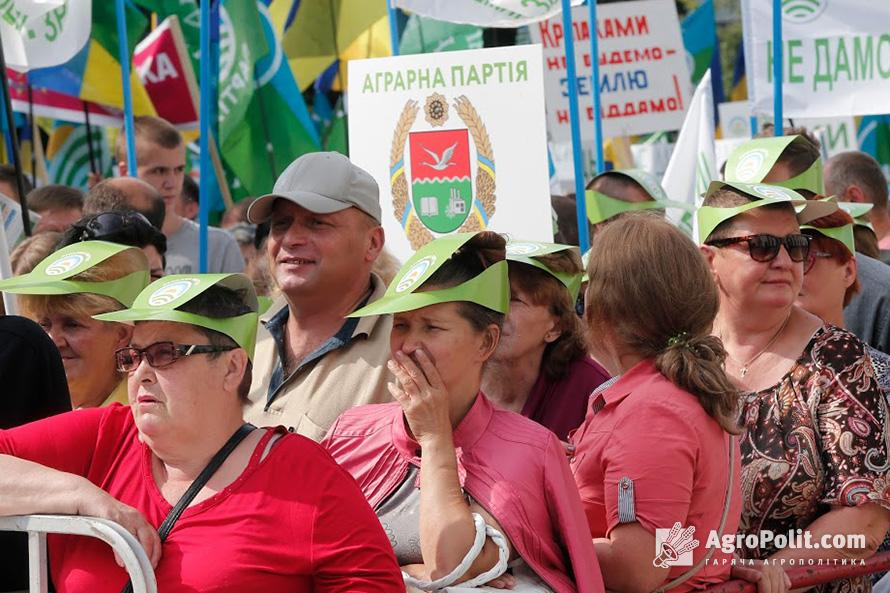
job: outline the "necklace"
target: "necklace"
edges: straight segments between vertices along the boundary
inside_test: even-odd
[[[758,353],[739,368],[740,377],[745,378],[750,366],[764,354],[774,343],[782,333],[789,322],[792,314],[790,312],[786,319],[766,345]],[[736,362],[738,362],[736,359],[726,354]]]

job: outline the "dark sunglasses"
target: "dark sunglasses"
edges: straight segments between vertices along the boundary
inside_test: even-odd
[[[731,238],[717,239],[705,243],[718,248],[744,242],[748,243],[749,256],[756,262],[767,262],[775,260],[783,244],[791,260],[798,263],[807,260],[810,248],[811,237],[803,234],[790,234],[784,237],[767,234],[757,234]]]
[[[117,369],[122,372],[132,372],[136,370],[144,357],[150,366],[157,369],[168,367],[180,358],[196,354],[204,354],[224,352],[237,348],[237,346],[221,346],[177,344],[170,342],[156,342],[142,349],[131,347],[118,349],[115,353]]]

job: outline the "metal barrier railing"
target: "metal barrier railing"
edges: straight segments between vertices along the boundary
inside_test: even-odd
[[[812,586],[836,580],[850,578],[890,570],[890,551],[878,553],[855,565],[841,564],[839,559],[838,564],[795,566],[789,566],[785,570],[791,582],[791,589],[795,589]],[[706,593],[757,593],[756,583],[735,579],[716,585],[705,590]]]
[[[67,534],[87,536],[100,539],[112,547],[123,563],[133,585],[133,593],[157,593],[157,586],[155,576],[149,560],[141,545],[135,537],[118,524],[104,519],[81,516],[55,515],[24,515],[21,516],[0,517],[0,531],[27,532],[28,536],[30,593],[47,593],[48,587],[46,538],[47,534]]]

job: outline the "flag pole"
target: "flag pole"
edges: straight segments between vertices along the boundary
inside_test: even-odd
[[[200,99],[199,117],[200,139],[200,165],[201,178],[199,188],[199,269],[200,273],[206,273],[208,268],[207,237],[208,236],[210,189],[208,181],[211,169],[210,156],[210,130],[212,110],[211,94],[211,50],[210,46],[211,26],[211,0],[200,0],[200,53],[201,57],[199,77]]]
[[[35,127],[34,108],[32,87],[29,82],[27,85],[28,105],[28,124],[32,139],[30,164],[32,169],[31,174],[32,187],[37,187],[37,170],[36,147],[36,143],[34,137]]]
[[[130,82],[130,57],[127,37],[126,18],[124,0],[115,0],[118,40],[124,104],[124,119],[127,148],[127,168],[129,176],[137,176],[137,161],[135,143],[135,134],[133,116],[132,92]]]
[[[774,91],[774,135],[779,136],[783,135],[783,103],[782,88],[783,64],[781,8],[781,0],[773,0],[773,69]]]
[[[92,133],[92,129],[89,114],[89,108],[86,101],[81,101],[83,109],[85,121],[88,152],[88,156],[90,165],[91,172],[95,174],[100,173],[95,156],[94,152],[91,131]]]
[[[603,136],[601,112],[601,101],[600,86],[597,17],[597,0],[587,0],[589,11],[589,21],[591,56],[594,123],[596,159],[596,174],[604,172]]]
[[[388,14],[388,19],[392,50],[392,55],[396,56],[400,55],[399,46],[398,17],[398,9],[393,6],[394,0],[387,0]]]
[[[575,183],[575,195],[579,245],[581,253],[588,251],[589,243],[586,208],[585,188],[579,115],[578,96],[578,89],[571,7],[570,0],[562,0],[562,16],[565,44],[565,53],[568,82],[568,91]]]
[[[31,226],[24,187],[21,160],[11,101],[8,78],[6,71],[5,55],[2,46],[2,40],[0,40],[0,71],[2,80],[3,106],[7,130],[6,140],[8,145],[9,155],[14,167],[16,182],[16,188],[19,196],[24,234],[31,237]]]

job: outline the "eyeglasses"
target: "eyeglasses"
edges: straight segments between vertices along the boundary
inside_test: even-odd
[[[224,352],[237,348],[237,346],[221,346],[177,344],[170,342],[156,342],[142,349],[131,347],[118,349],[115,353],[117,369],[122,372],[132,372],[136,370],[144,357],[150,366],[157,369],[168,367],[181,358],[196,354],[204,354]]]
[[[709,241],[705,244],[716,247],[724,247],[738,243],[747,242],[750,257],[756,262],[769,262],[776,258],[782,245],[784,245],[787,252],[793,262],[804,262],[809,255],[811,236],[800,234],[790,234],[784,237],[780,237],[768,234],[757,234]]]
[[[805,274],[809,272],[814,266],[817,259],[830,259],[834,258],[834,254],[828,252],[818,251],[810,251],[806,260],[804,271]]]

